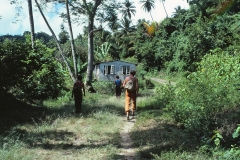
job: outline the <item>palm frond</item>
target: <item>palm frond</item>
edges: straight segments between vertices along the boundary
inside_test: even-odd
[[[144,22],[143,23],[143,24],[146,30],[148,35],[153,36],[155,33],[155,29],[154,25],[149,25],[148,23]]]

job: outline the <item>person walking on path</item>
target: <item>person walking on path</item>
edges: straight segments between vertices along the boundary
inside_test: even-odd
[[[126,90],[125,96],[126,94],[125,101],[125,110],[127,118],[127,120],[129,120],[130,108],[131,105],[132,109],[132,115],[133,117],[136,110],[136,99],[138,92],[138,78],[135,77],[136,72],[135,70],[131,70],[130,73],[131,74],[127,77],[125,79],[123,83],[123,87],[127,89]]]
[[[116,97],[119,99],[121,95],[122,87],[121,89],[122,83],[121,79],[120,81],[118,74],[116,77],[115,83],[115,87]]]
[[[83,94],[85,97],[85,90],[84,83],[82,81],[82,77],[80,74],[77,78],[77,81],[74,83],[72,91],[72,99],[74,96],[75,106],[75,113],[81,113],[82,106]]]

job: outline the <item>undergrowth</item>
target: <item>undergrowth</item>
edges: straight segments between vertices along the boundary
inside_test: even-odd
[[[38,110],[39,106],[25,106],[24,102],[22,106],[26,108],[26,111],[20,110],[12,116],[16,116],[18,117],[17,123],[5,124],[4,131],[0,136],[0,159],[4,160],[13,159],[87,159],[91,160],[100,159],[112,159],[121,158],[120,151],[120,137],[119,133],[123,123],[120,116],[122,114],[123,104],[116,101],[116,97],[97,93],[92,94],[88,93],[85,95],[83,103],[83,113],[78,115],[73,113],[74,107],[74,102],[69,93],[66,93],[66,95],[55,100],[48,100],[43,103],[42,110]],[[37,112],[36,115],[32,113]],[[28,112],[27,109],[31,109]],[[10,119],[15,117],[10,117]]]
[[[44,102],[42,107],[21,102],[8,95],[2,102],[1,111],[1,120],[8,123],[1,123],[0,146],[0,159],[6,160],[11,159],[83,159],[91,160],[100,159],[122,159],[120,142],[121,138],[119,133],[123,126],[122,116],[124,116],[124,91],[120,99],[116,99],[115,95],[110,83],[104,83],[100,82],[94,84],[98,93],[87,93],[83,100],[83,108],[81,114],[73,114],[74,102],[71,96],[70,90],[60,97],[55,100],[50,99]],[[136,153],[136,159],[140,160],[153,159],[164,159],[168,160],[173,159],[203,160],[207,159],[211,160],[220,159],[237,159],[239,150],[238,145],[239,139],[236,135],[240,132],[235,132],[235,138],[231,137],[236,128],[236,124],[231,126],[232,121],[238,120],[239,109],[235,108],[222,110],[211,117],[218,124],[212,124],[209,131],[213,137],[209,137],[188,130],[182,121],[178,121],[174,116],[174,112],[170,112],[168,106],[174,96],[175,86],[158,84],[157,82],[150,82],[154,84],[155,89],[141,88],[137,99],[137,109],[136,116],[137,120],[133,128],[130,133]],[[218,130],[214,131],[214,127],[218,127]],[[3,114],[7,113],[8,117]]]

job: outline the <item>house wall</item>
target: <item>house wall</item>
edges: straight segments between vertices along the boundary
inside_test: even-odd
[[[124,66],[128,67],[125,69],[124,70],[127,71],[127,69],[130,73],[130,70],[136,69],[136,68],[135,64],[125,62],[121,61],[114,61],[110,62],[104,62],[99,64],[97,68],[95,67],[93,72],[94,78],[100,81],[115,81],[115,78],[117,74],[123,82],[124,78],[129,75],[129,73],[123,74],[123,70],[122,68],[126,68]],[[114,66],[113,71],[115,72],[112,72],[110,71],[111,69],[111,66]],[[105,74],[104,71],[109,70],[108,71],[108,73]],[[109,69],[105,68],[103,67],[110,66],[107,68]],[[109,71],[111,72],[109,73]]]

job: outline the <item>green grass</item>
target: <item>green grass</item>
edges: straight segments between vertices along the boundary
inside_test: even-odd
[[[27,105],[24,103],[20,105],[27,110],[19,110],[9,115],[12,116],[4,119],[5,120],[9,120],[17,116],[20,121],[15,120],[16,122],[7,124],[3,127],[4,131],[0,137],[0,160],[17,159],[15,160],[24,159],[85,159],[89,160],[102,159],[114,159],[120,157],[120,138],[119,132],[123,125],[123,122],[121,116],[123,113],[123,98],[116,102],[116,97],[97,93],[93,94],[87,93],[86,97],[84,97],[83,106],[83,113],[79,115],[76,115],[71,112],[74,110],[74,103],[69,94],[65,96],[61,97],[56,100],[51,100],[45,101],[42,107]],[[4,108],[9,114],[12,111],[18,102],[17,101],[12,104],[12,108],[7,110]],[[33,112],[39,112],[35,114],[30,114]],[[40,107],[42,110],[38,111]]]
[[[138,148],[138,156],[142,159],[149,159],[153,158],[153,154],[161,157],[158,159],[166,159],[165,154],[171,151],[175,151],[176,154],[174,158],[181,158],[177,156],[183,151],[187,151],[192,154],[194,153],[198,145],[198,141],[193,137],[182,129],[180,125],[176,124],[168,115],[164,114],[162,110],[156,109],[156,110],[153,109],[149,110],[144,110],[138,114],[138,119],[131,133],[131,136],[133,140],[135,148]]]
[[[31,105],[17,100],[10,96],[2,101],[1,111],[0,158],[2,160],[30,160],[34,159],[45,160],[49,159],[68,160],[74,160],[78,159],[85,160],[107,159],[112,160],[122,159],[120,141],[120,132],[125,122],[121,119],[124,115],[124,93],[119,100],[110,91],[110,94],[102,93],[86,93],[86,97],[84,97],[82,113],[78,115],[73,114],[74,106],[74,102],[69,93],[55,100],[49,100],[44,102],[42,106]],[[200,149],[200,141],[183,129],[181,125],[175,122],[164,110],[164,104],[159,101],[156,97],[154,89],[141,89],[137,101],[137,120],[130,134],[133,142],[133,146],[136,150],[136,159],[141,160],[153,159],[166,160],[178,159],[195,160],[216,159],[206,150]],[[153,82],[156,87],[160,84]]]

